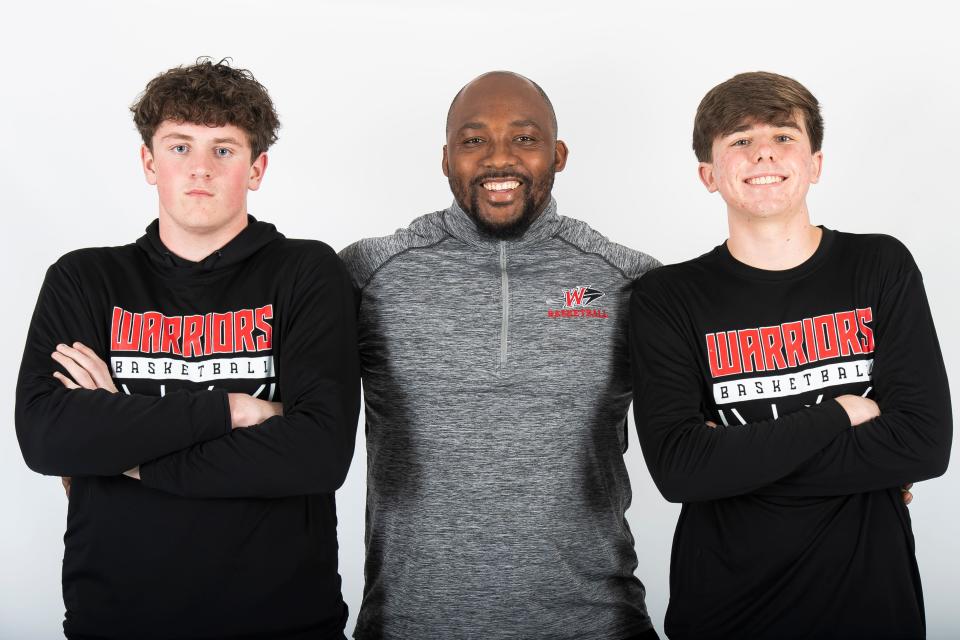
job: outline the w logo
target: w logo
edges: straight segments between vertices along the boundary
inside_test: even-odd
[[[594,301],[604,296],[604,292],[588,287],[582,286],[571,289],[563,290],[564,308],[577,308],[589,305]]]

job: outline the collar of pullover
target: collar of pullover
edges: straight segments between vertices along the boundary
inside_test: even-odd
[[[454,202],[443,214],[444,223],[450,234],[462,241],[475,246],[491,248],[496,246],[500,240],[486,234],[479,230],[473,220]],[[528,245],[554,236],[559,229],[562,220],[557,213],[557,203],[552,197],[547,206],[522,236],[504,241],[510,244],[517,245]]]
[[[146,229],[146,234],[137,240],[137,245],[148,254],[151,261],[165,270],[171,271],[176,275],[189,276],[221,269],[241,262],[270,242],[284,236],[276,230],[274,225],[256,220],[252,215],[248,215],[248,225],[224,246],[214,252],[199,262],[190,261],[174,254],[162,242],[159,235],[159,220],[154,220]]]

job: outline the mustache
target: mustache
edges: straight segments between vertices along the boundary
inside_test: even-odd
[[[517,178],[525,184],[533,182],[525,172],[511,171],[498,171],[496,172],[488,172],[476,177],[471,181],[471,185],[475,186],[479,186],[488,181]]]

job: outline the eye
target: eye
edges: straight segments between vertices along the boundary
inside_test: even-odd
[[[469,146],[473,146],[481,143],[484,141],[478,137],[472,137],[466,139],[462,141],[462,144]]]
[[[781,143],[785,142],[789,142],[793,141],[793,139],[790,135],[784,134],[780,134],[775,137],[776,141]]]
[[[524,135],[520,135],[515,138],[515,142],[516,141],[523,144],[529,144],[537,141],[536,139],[530,136]]]
[[[215,148],[215,153],[217,157],[224,158],[231,156],[233,153],[231,149],[221,147]]]
[[[737,139],[731,143],[731,146],[741,146],[739,147],[748,146],[751,142],[747,139]]]
[[[179,154],[185,154],[188,150],[188,146],[184,144],[180,144],[172,147],[171,149],[174,153]]]

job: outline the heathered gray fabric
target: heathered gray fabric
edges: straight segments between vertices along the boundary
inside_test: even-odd
[[[360,241],[340,252],[360,293],[360,343],[366,414],[368,466],[366,586],[355,635],[359,639],[624,639],[649,628],[642,583],[633,575],[637,562],[625,514],[632,496],[623,457],[626,446],[626,416],[631,397],[626,325],[631,281],[659,264],[651,257],[608,241],[582,222],[557,215],[554,201],[520,240],[502,242],[482,236],[459,206],[424,216],[391,236]],[[548,310],[563,309],[563,290],[587,285],[605,294],[585,307],[604,310],[608,317],[548,317]]]

